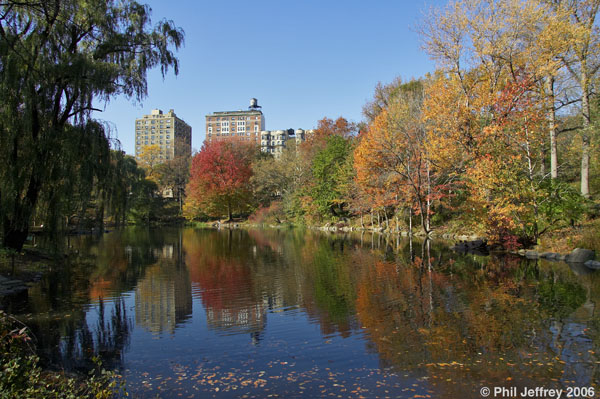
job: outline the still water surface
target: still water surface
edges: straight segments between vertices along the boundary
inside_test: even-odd
[[[81,255],[75,262],[56,268],[28,292],[28,298],[10,306],[33,328],[43,358],[61,368],[85,370],[91,366],[92,356],[100,355],[106,367],[119,369],[126,378],[128,391],[135,397],[198,398],[330,397],[335,398],[480,398],[481,387],[543,387],[547,388],[596,387],[599,381],[600,317],[596,305],[600,297],[600,276],[562,263],[538,262],[509,257],[462,255],[451,252],[442,243],[425,243],[376,235],[332,236],[312,232],[271,230],[229,231],[184,229],[130,229],[105,234],[102,238],[82,237],[74,244]]]

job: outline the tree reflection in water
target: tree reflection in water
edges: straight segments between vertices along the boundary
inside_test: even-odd
[[[46,357],[56,364],[85,368],[94,354],[100,354],[110,367],[122,367],[135,327],[155,335],[159,343],[165,334],[177,344],[178,330],[189,330],[200,315],[192,313],[194,304],[202,307],[207,324],[192,331],[202,340],[210,336],[216,348],[203,347],[205,357],[217,353],[219,345],[233,342],[264,369],[274,348],[265,338],[277,313],[279,323],[299,313],[321,338],[304,346],[306,329],[297,333],[279,329],[298,351],[284,355],[312,362],[336,350],[345,362],[360,362],[375,354],[381,370],[396,379],[409,373],[419,376],[436,397],[479,397],[472,384],[495,386],[539,386],[542,381],[548,387],[598,384],[597,355],[600,345],[600,323],[595,304],[600,295],[600,276],[574,273],[565,264],[526,260],[511,256],[484,256],[451,253],[443,243],[380,234],[334,235],[295,230],[209,230],[177,229],[160,231],[130,230],[104,236],[100,242],[85,238],[80,242],[82,255],[93,256],[93,261],[82,259],[66,271],[60,268],[31,290],[26,308]],[[351,350],[343,346],[346,341],[355,343]],[[317,364],[320,371],[332,364]],[[226,362],[217,356],[209,362]]]

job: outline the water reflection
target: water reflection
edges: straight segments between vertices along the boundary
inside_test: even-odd
[[[150,267],[146,268],[144,276],[137,284],[135,290],[135,315],[136,325],[140,326],[153,333],[159,333],[168,332],[173,334],[178,326],[192,316],[192,293],[188,270],[178,256],[174,260],[172,250],[158,262]]]
[[[100,241],[85,236],[75,243],[82,256],[56,269],[31,291],[27,303],[20,305],[22,314],[29,316],[46,360],[65,367],[88,368],[91,357],[100,354],[111,367],[126,369],[133,384],[149,380],[148,373],[162,374],[186,369],[178,393],[223,391],[227,386],[207,383],[203,373],[223,374],[227,370],[255,370],[262,382],[252,388],[259,397],[271,386],[279,394],[298,394],[298,375],[309,376],[320,383],[305,392],[317,396],[333,393],[347,397],[338,382],[327,384],[329,376],[345,375],[374,394],[400,396],[406,386],[414,386],[418,394],[440,397],[480,397],[476,386],[548,387],[585,386],[598,384],[597,352],[600,345],[600,322],[595,305],[600,295],[599,275],[569,268],[566,264],[527,260],[510,256],[483,256],[451,253],[442,243],[366,233],[342,236],[300,231],[262,230],[126,230],[105,235]],[[291,378],[281,367],[293,360],[297,368]],[[201,358],[202,370],[189,371]],[[169,362],[183,362],[176,368],[168,368]],[[270,385],[261,373],[271,373]],[[253,365],[242,362],[252,357]]]

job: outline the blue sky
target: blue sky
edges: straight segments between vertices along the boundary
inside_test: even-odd
[[[107,104],[98,104],[105,112],[94,114],[96,118],[109,122],[123,149],[131,155],[134,151],[134,120],[156,108],[166,111],[170,109],[192,126],[192,146],[199,150],[205,137],[204,115],[217,111],[247,109],[251,97],[257,98],[266,117],[266,129],[313,128],[322,117],[336,118],[342,116],[354,122],[362,121],[362,106],[371,98],[376,82],[388,83],[398,76],[406,80],[434,71],[434,64],[420,48],[421,44],[415,29],[428,7],[443,5],[445,0],[383,1],[272,0],[234,1],[147,0],[152,9],[153,23],[163,18],[172,20],[185,31],[185,46],[179,50],[180,72],[176,77],[171,71],[163,80],[159,70],[151,70],[148,75],[148,96],[140,105],[120,96]]]

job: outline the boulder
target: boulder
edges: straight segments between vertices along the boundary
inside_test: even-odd
[[[565,261],[575,263],[584,263],[589,260],[595,260],[595,252],[592,250],[580,248],[575,248],[571,253],[566,256]]]
[[[531,250],[527,250],[525,253],[525,257],[529,259],[537,259],[540,257],[538,252],[536,251]]]
[[[591,269],[598,270],[600,270],[600,261],[593,260],[589,260],[584,263],[584,265],[587,267]]]

